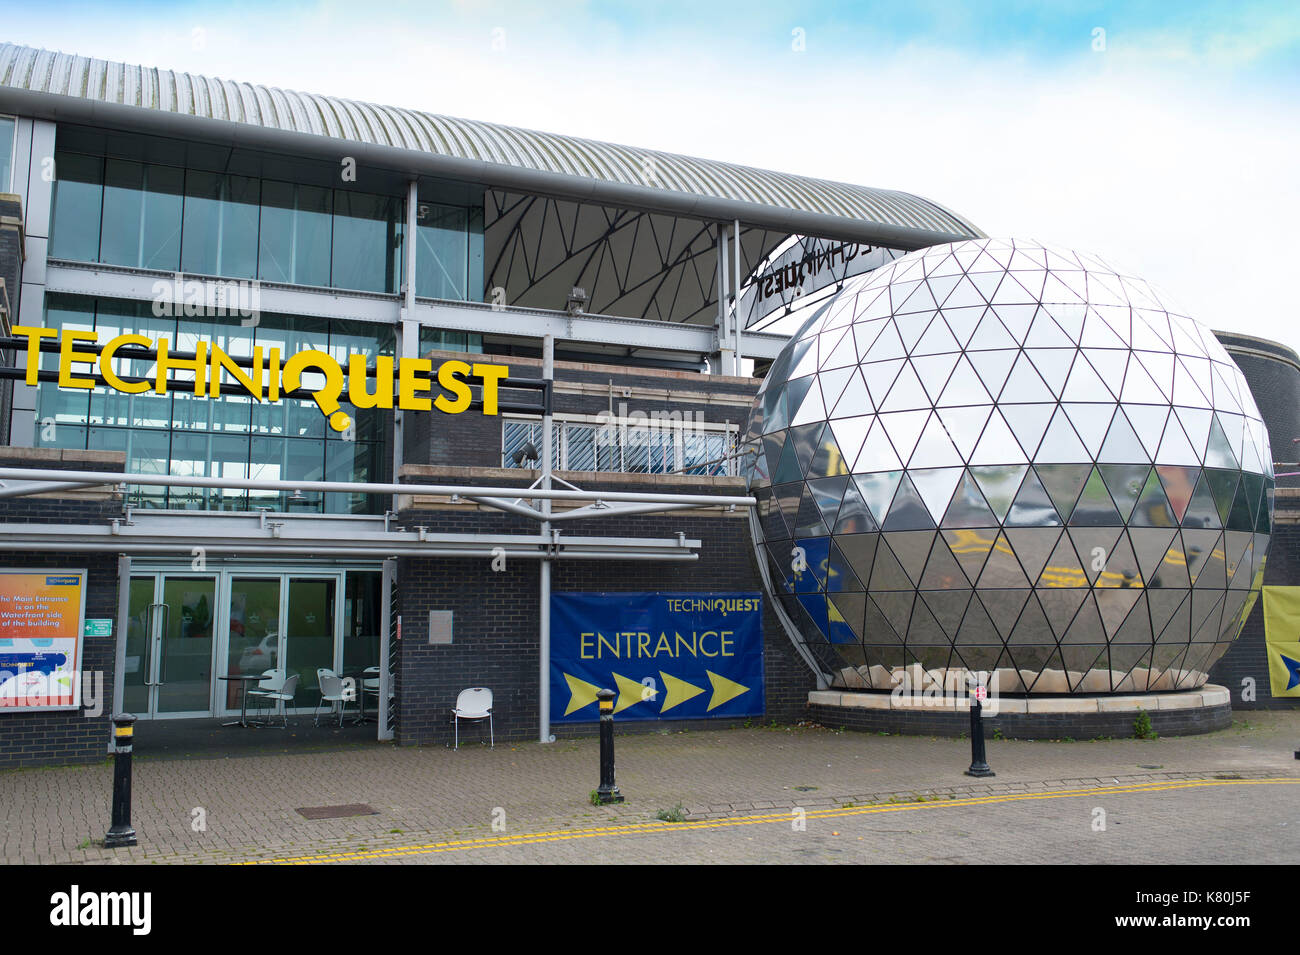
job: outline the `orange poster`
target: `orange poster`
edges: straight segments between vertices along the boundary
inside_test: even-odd
[[[0,709],[21,710],[74,707],[78,705],[86,574],[84,570],[65,571],[0,569]]]

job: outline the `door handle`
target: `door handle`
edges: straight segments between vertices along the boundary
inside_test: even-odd
[[[166,608],[166,604],[156,603],[148,606],[146,610],[146,643],[144,664],[145,686],[155,686],[160,682],[149,679],[152,674],[155,644],[158,639],[157,627],[158,613],[159,608]]]
[[[168,660],[166,648],[170,617],[170,605],[161,605],[163,612],[163,622],[160,631],[159,647],[161,655],[158,686],[165,685]]]

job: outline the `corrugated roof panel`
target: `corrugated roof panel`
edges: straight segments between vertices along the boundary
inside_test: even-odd
[[[0,87],[107,103],[118,103],[161,112],[188,115],[322,137],[632,186],[647,186],[643,164],[652,156],[658,188],[681,194],[902,227],[957,237],[980,237],[977,228],[942,207],[917,196],[584,139],[347,100],[42,51],[13,44],[0,44]]]

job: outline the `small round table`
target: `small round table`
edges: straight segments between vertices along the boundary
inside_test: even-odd
[[[359,712],[352,722],[353,726],[375,721],[366,715],[365,698],[366,690],[364,684],[366,680],[379,680],[380,675],[377,667],[368,667],[363,670],[352,670],[345,672],[342,676],[354,680],[354,686],[358,695],[357,699]]]
[[[243,691],[241,701],[240,720],[223,723],[222,726],[241,726],[245,728],[256,727],[256,723],[248,723],[246,716],[246,709],[249,682],[260,682],[264,677],[259,674],[234,674],[217,677],[223,681],[237,681],[243,683]]]

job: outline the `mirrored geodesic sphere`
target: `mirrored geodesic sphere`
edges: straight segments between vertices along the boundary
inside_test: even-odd
[[[975,240],[917,251],[848,284],[790,340],[771,368],[750,412],[742,464],[758,503],[754,516],[772,587],[808,650],[837,687],[887,689],[903,675],[952,686],[969,671],[997,671],[1000,692],[1059,693],[1137,692],[1198,687],[1238,633],[1258,593],[1271,527],[1273,476],[1267,433],[1243,376],[1210,331],[1161,301],[1146,283],[1092,256],[1017,240]]]

